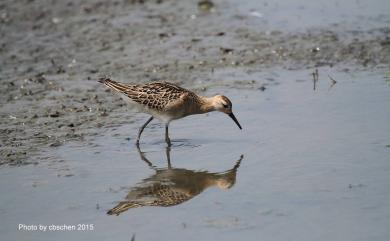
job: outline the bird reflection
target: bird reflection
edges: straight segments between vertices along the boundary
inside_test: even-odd
[[[107,214],[112,215],[117,215],[128,210],[128,209],[147,206],[158,206],[165,207],[177,205],[189,200],[202,192],[209,187],[216,186],[222,189],[229,189],[235,184],[237,171],[243,158],[243,154],[236,162],[233,168],[226,171],[214,173],[210,173],[207,171],[197,171],[180,168],[175,168],[171,166],[170,155],[170,148],[167,147],[166,152],[168,167],[166,168],[157,168],[148,160],[138,147],[139,154],[142,160],[147,163],[149,167],[155,170],[155,174],[143,180],[135,186],[131,188],[126,198],[126,200],[121,202],[113,208],[108,211]]]

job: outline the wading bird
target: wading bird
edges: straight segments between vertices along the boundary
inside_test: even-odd
[[[232,103],[228,98],[222,95],[216,95],[212,97],[206,97],[198,95],[193,92],[168,82],[162,82],[158,81],[145,84],[126,84],[115,81],[108,78],[101,78],[99,81],[119,93],[123,99],[134,104],[142,111],[151,115],[151,116],[139,130],[136,143],[139,146],[140,137],[145,127],[155,118],[161,120],[165,125],[165,140],[170,147],[171,143],[168,132],[169,123],[173,120],[179,119],[190,115],[208,113],[206,112],[217,111],[222,112],[228,115],[237,124],[240,129],[242,128],[232,111]]]

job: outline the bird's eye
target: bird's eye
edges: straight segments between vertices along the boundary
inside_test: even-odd
[[[229,108],[229,105],[223,104],[224,109],[225,108]]]

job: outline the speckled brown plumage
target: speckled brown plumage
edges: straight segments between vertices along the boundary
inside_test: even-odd
[[[200,102],[200,101],[196,94],[190,91],[180,87],[172,83],[161,81],[153,82],[141,85],[133,85],[120,83],[107,78],[102,82],[109,87],[123,94],[128,97],[133,101],[149,109],[160,111],[169,111],[169,107],[173,104],[178,101],[182,102],[188,99],[192,99],[195,101]]]

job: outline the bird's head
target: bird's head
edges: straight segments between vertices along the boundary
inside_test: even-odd
[[[213,101],[214,109],[217,111],[222,112],[226,114],[231,118],[232,118],[239,128],[242,129],[242,128],[238,121],[234,115],[232,111],[232,102],[225,96],[221,95],[217,95],[213,97]]]

